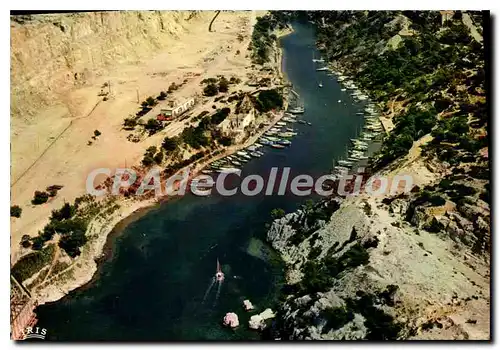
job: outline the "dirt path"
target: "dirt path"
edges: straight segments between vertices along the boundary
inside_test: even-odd
[[[58,244],[56,242],[55,246],[55,250],[53,258],[51,262],[51,264],[44,279],[38,284],[40,285],[44,283],[47,279],[52,271],[53,268],[55,264],[58,260],[60,255],[60,249]]]

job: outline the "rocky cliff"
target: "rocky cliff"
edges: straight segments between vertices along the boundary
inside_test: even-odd
[[[381,150],[371,163],[371,172],[390,179],[399,174],[409,174],[413,180],[411,192],[376,197],[362,194],[342,199],[333,199],[307,206],[274,222],[268,233],[268,239],[287,264],[287,284],[283,289],[283,304],[279,314],[279,324],[270,330],[273,339],[362,339],[379,340],[402,339],[489,339],[490,315],[490,196],[484,54],[482,23],[488,19],[480,12],[442,11],[314,11],[316,12],[274,13],[277,22],[294,18],[306,19],[317,24],[318,44],[333,68],[354,81],[376,104],[389,134],[384,137]]]
[[[27,122],[46,107],[62,105],[74,115],[78,115],[78,111],[72,111],[66,96],[73,89],[91,84],[95,78],[107,73],[109,69],[121,64],[134,62],[140,59],[150,56],[167,45],[169,41],[185,30],[189,21],[196,21],[197,17],[211,14],[201,14],[195,11],[109,11],[103,12],[17,16],[11,16],[11,113],[14,119],[21,118]]]
[[[290,214],[274,222],[268,233],[268,239],[287,264],[287,284],[283,289],[283,306],[279,313],[281,322],[274,332],[274,338],[289,339],[369,339],[373,340],[410,339],[489,339],[489,260],[483,253],[477,254],[451,229],[432,232],[420,229],[407,219],[408,210],[403,203],[411,202],[413,195],[391,201],[366,197],[328,200]]]

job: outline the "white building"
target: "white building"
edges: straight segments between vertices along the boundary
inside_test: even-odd
[[[169,116],[176,117],[184,113],[190,109],[194,106],[196,102],[194,98],[192,98],[185,101],[181,104],[170,108],[161,109],[161,114],[163,114],[168,117]]]

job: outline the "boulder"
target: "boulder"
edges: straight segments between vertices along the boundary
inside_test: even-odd
[[[274,312],[269,308],[265,309],[260,315],[264,320],[271,318],[274,318],[275,316]]]
[[[248,300],[244,300],[243,302],[245,310],[248,311],[253,310],[254,308],[253,304]]]
[[[260,314],[251,316],[250,320],[249,321],[249,327],[252,329],[260,330],[264,329],[266,325],[265,322],[266,319],[274,318],[275,316],[274,312],[269,308],[268,308],[261,313]]]
[[[238,317],[235,313],[230,312],[226,314],[223,320],[223,324],[232,328],[239,326],[239,322]]]
[[[260,315],[252,315],[249,321],[249,328],[257,330],[260,330],[264,328],[265,327],[265,323],[263,319]]]

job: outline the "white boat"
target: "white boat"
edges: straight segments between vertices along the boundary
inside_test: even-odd
[[[341,103],[341,100],[339,98],[338,103]]]
[[[252,156],[258,158],[262,155],[261,154],[256,152],[253,152],[249,154]]]
[[[239,166],[243,165],[239,162],[235,160],[234,159],[231,163],[234,165]]]
[[[289,110],[290,113],[299,114],[304,113],[304,108],[302,107],[296,107],[294,108]]]
[[[344,88],[342,88],[341,91],[345,92],[347,90]]]
[[[282,122],[280,121],[275,124],[282,126],[286,126],[287,125],[286,122]],[[279,131],[279,129],[276,130]]]
[[[344,160],[338,160],[337,163],[342,166],[352,166],[353,164],[352,162]]]
[[[316,71],[327,71],[328,69],[328,67],[319,67],[321,68],[317,68]]]
[[[278,134],[279,137],[289,138],[294,136],[298,133],[292,132],[283,132]]]
[[[285,147],[284,145],[278,144],[272,144],[271,147],[279,149],[284,149]]]
[[[239,151],[235,153],[239,154],[238,155],[242,156],[247,155],[247,152],[243,151]]]
[[[317,85],[321,88],[323,87],[323,86],[322,82],[321,82]]]
[[[224,173],[235,173],[240,171],[242,171],[238,168],[232,167],[234,168],[222,168],[218,170],[217,171],[217,172]]]

